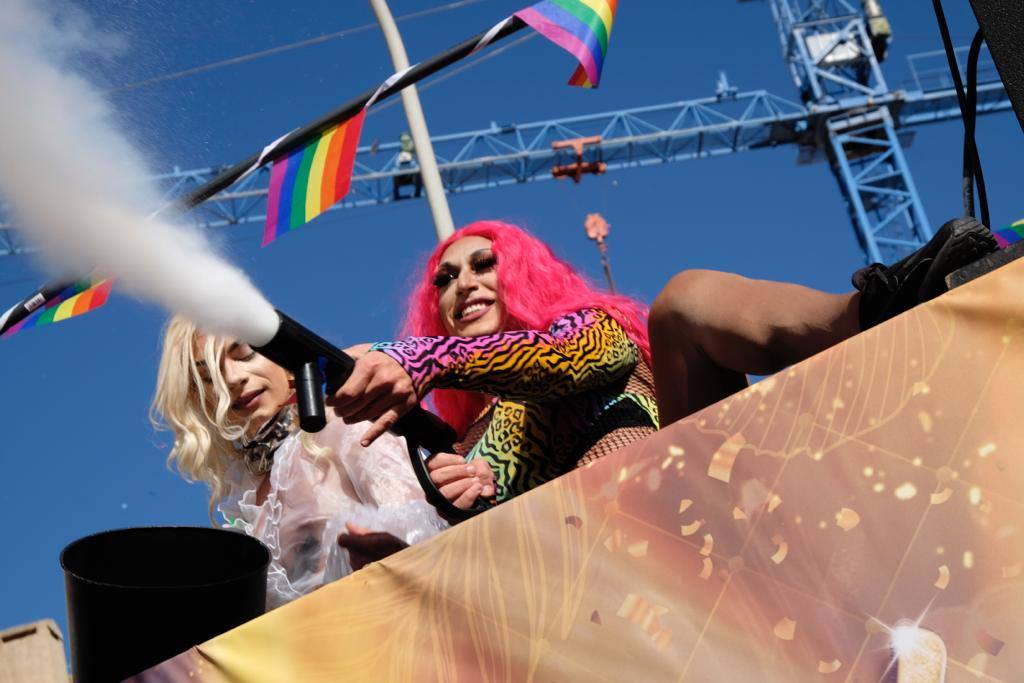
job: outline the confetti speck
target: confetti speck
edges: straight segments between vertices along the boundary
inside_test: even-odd
[[[916,487],[910,482],[905,482],[905,483],[896,488],[893,493],[898,500],[904,501],[913,499],[916,495],[917,491]]]
[[[939,491],[930,495],[930,501],[932,505],[939,505],[949,500],[953,492],[948,486]]]
[[[738,433],[726,440],[712,456],[707,472],[709,477],[728,483],[731,478],[733,466],[740,451],[746,443],[745,437]]]
[[[615,615],[635,623],[640,621],[649,610],[650,605],[647,600],[633,593],[628,593]]]
[[[581,518],[575,515],[570,515],[565,517],[565,523],[570,526],[572,526],[577,529],[581,529],[583,522]]]
[[[982,628],[979,628],[976,633],[976,640],[981,648],[989,655],[994,657],[998,655],[1004,646],[1004,642],[994,637]]]
[[[591,615],[590,620],[593,624],[602,625],[603,623],[601,616],[598,610],[594,610]]]
[[[882,493],[885,489],[885,484],[881,482],[876,482],[872,488],[875,493]]]
[[[873,476],[874,474],[874,468],[870,466],[865,466],[862,471],[864,476],[869,478]]]
[[[690,524],[681,526],[680,531],[681,535],[685,536],[689,536],[697,532],[702,525],[704,520],[698,520]]]
[[[781,496],[773,493],[768,500],[768,504],[767,508],[769,513],[773,512],[782,502]]]
[[[706,580],[710,578],[713,572],[713,562],[710,558],[706,557],[703,560],[703,566],[701,571],[698,575],[700,579]]]
[[[978,454],[980,458],[984,459],[997,450],[997,448],[995,444],[991,442],[985,444],[978,449]]]
[[[926,395],[930,393],[930,388],[927,383],[922,381],[918,381],[913,384],[912,391],[912,396],[922,395]]]
[[[943,565],[938,568],[939,576],[933,585],[940,590],[946,589],[949,583],[950,577],[950,572],[947,565]]]
[[[836,672],[841,668],[842,664],[839,659],[834,659],[830,662],[826,662],[822,660],[819,660],[818,665],[818,672],[824,674],[830,674]]]
[[[983,652],[975,655],[968,661],[966,666],[969,671],[976,674],[984,674],[986,669],[988,656]]]
[[[932,429],[933,425],[933,420],[931,415],[926,411],[920,411],[918,414],[918,419],[920,423],[922,430],[926,433],[930,433]]]
[[[693,501],[690,499],[684,499],[686,498],[680,500],[678,511],[679,513],[683,513],[692,505]]]
[[[604,543],[605,548],[611,552],[618,550],[621,545],[622,536],[620,530],[616,530],[607,537]]]
[[[848,531],[856,527],[860,521],[860,516],[856,511],[845,507],[835,514],[836,525],[845,531]]]
[[[788,554],[788,544],[782,536],[778,535],[774,535],[772,538],[772,542],[778,546],[777,551],[769,558],[776,564],[781,564]]]
[[[745,520],[749,518],[744,511],[738,507],[734,507],[732,514],[734,520]]]
[[[679,457],[685,455],[685,450],[681,447],[675,445],[671,445],[668,449],[669,454],[674,457]]]
[[[786,617],[784,617],[775,624],[773,631],[774,635],[780,639],[790,641],[794,639],[795,635],[796,622]]]
[[[968,569],[971,569],[974,565],[974,556],[972,551],[968,550],[963,552],[962,560],[963,566]]]
[[[711,555],[714,545],[714,540],[712,534],[705,534],[703,538],[703,545],[700,551],[699,550],[700,554],[706,557]]]
[[[630,556],[638,558],[646,556],[648,547],[648,541],[644,540],[629,545],[626,550]]]
[[[977,486],[972,486],[969,490],[968,494],[968,498],[972,506],[977,506],[981,501],[981,497],[982,497],[980,488]]]

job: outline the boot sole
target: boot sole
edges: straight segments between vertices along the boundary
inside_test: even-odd
[[[952,273],[999,249],[998,243],[988,227],[971,218],[957,219],[957,225],[951,226],[952,233],[936,255],[923,282],[919,291],[919,299],[924,302],[948,290],[945,278]]]

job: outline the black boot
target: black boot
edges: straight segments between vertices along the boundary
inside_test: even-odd
[[[852,277],[852,284],[861,294],[859,309],[861,329],[865,330],[947,291],[945,280],[947,275],[998,249],[998,243],[988,228],[973,218],[964,216],[945,223],[928,243],[910,255],[888,267],[877,263],[858,270]]]

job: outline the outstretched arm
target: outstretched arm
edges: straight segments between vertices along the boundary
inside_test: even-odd
[[[347,421],[373,420],[374,424],[366,433],[364,444],[370,443],[434,388],[452,388],[484,392],[507,399],[525,402],[543,402],[590,390],[621,378],[633,368],[639,357],[638,349],[619,324],[609,314],[597,309],[587,309],[561,316],[547,331],[527,330],[506,332],[476,337],[415,337],[374,345],[374,350],[359,359],[349,379],[327,402]]]
[[[543,402],[599,387],[617,379],[630,371],[639,358],[637,349],[620,325],[609,314],[597,309],[587,309],[562,316],[546,331],[526,330],[505,332],[477,337],[415,337],[375,345],[374,350],[381,351],[399,363],[411,378],[415,391],[421,397],[434,388],[453,388],[483,392],[513,400]]]

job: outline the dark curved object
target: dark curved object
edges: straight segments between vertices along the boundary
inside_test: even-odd
[[[73,679],[78,683],[120,681],[264,613],[269,552],[262,543],[244,534],[224,530],[196,527],[148,527],[106,531],[71,542],[62,552],[59,560],[64,570]]]
[[[280,322],[278,330],[268,343],[253,349],[294,374],[301,428],[306,432],[319,432],[326,424],[323,393],[325,381],[327,394],[333,394],[352,373],[356,362],[345,353],[280,311],[276,311]],[[465,510],[456,507],[444,497],[430,479],[426,464],[430,457],[441,452],[453,453],[456,434],[452,428],[435,415],[418,406],[410,410],[397,421],[390,431],[405,438],[412,467],[428,501],[449,521],[461,521],[492,508],[493,503],[479,499],[472,508]]]
[[[983,32],[995,65],[1000,75],[1021,127],[1024,131],[1024,52],[1021,48],[1024,43],[1024,4],[1019,0],[971,0],[971,4],[979,24]]]

